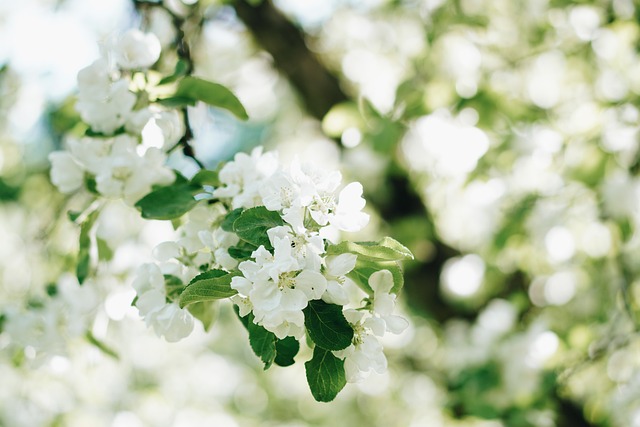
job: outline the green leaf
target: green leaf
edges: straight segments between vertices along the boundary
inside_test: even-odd
[[[95,210],[89,214],[81,225],[79,240],[79,247],[78,260],[76,268],[76,273],[79,283],[82,284],[89,275],[91,267],[91,238],[90,234],[100,211]]]
[[[336,357],[329,351],[318,346],[315,346],[312,359],[305,363],[306,377],[312,394],[315,400],[321,402],[329,402],[333,400],[346,384],[346,377],[344,367],[344,361]]]
[[[179,59],[176,64],[173,74],[163,78],[158,83],[158,85],[162,85],[171,83],[175,81],[181,77],[187,74],[189,66],[187,62],[181,59]]]
[[[89,175],[85,175],[84,177],[84,181],[85,185],[89,192],[95,195],[99,195],[100,194],[97,189],[97,183],[95,177]]]
[[[215,320],[217,316],[217,304],[212,301],[210,302],[199,302],[189,305],[188,309],[191,314],[196,318],[201,321],[204,327],[205,331],[209,331]]]
[[[386,237],[377,242],[354,242],[344,241],[337,245],[330,245],[327,249],[327,255],[337,255],[345,253],[352,253],[358,255],[358,259],[364,259],[376,261],[397,261],[407,259],[413,259],[413,254],[407,248],[391,237]]]
[[[240,245],[233,246],[228,248],[228,252],[231,257],[239,261],[242,261],[250,259],[253,252],[256,248],[252,245],[246,244],[246,242],[240,242],[247,245]]]
[[[279,226],[284,225],[284,221],[277,212],[267,210],[264,206],[259,206],[243,211],[233,224],[233,231],[244,241],[258,247],[262,245],[269,250],[273,249],[267,234],[267,230]]]
[[[187,305],[198,302],[216,300],[226,298],[234,295],[238,292],[230,287],[232,278],[240,274],[239,272],[229,273],[225,271],[213,269],[201,274],[195,277],[186,287],[180,296],[180,307],[184,307]]]
[[[198,78],[189,76],[184,78],[179,82],[177,90],[174,97],[183,98],[202,101],[209,105],[228,110],[240,119],[244,120],[249,119],[246,110],[236,96],[225,86]]]
[[[117,129],[111,133],[105,133],[93,131],[90,127],[85,132],[85,136],[92,137],[102,138],[103,137],[110,137],[123,134],[127,132],[124,126],[121,126],[121,127]]]
[[[294,357],[296,356],[300,348],[300,342],[294,337],[290,336],[280,340],[276,340],[276,352],[275,363],[280,366],[284,367],[292,365],[295,363]]]
[[[263,327],[254,323],[253,320],[253,314],[249,313],[247,321],[247,328],[249,335],[249,339],[250,345],[255,354],[261,359],[264,364],[264,371],[270,368],[276,357],[276,344],[277,338],[272,332],[268,331]]]
[[[97,247],[98,251],[98,259],[102,261],[110,261],[113,257],[114,254],[112,249],[109,246],[105,240],[98,238],[96,238]]]
[[[48,283],[45,289],[48,296],[53,297],[57,295],[58,293],[58,289],[57,284],[53,283]]]
[[[198,186],[207,185],[215,187],[220,186],[220,182],[218,176],[218,172],[204,169],[199,170],[191,180],[191,183]]]
[[[368,282],[369,278],[373,273],[384,269],[388,270],[392,273],[394,284],[390,292],[397,294],[402,288],[404,284],[404,277],[403,272],[397,262],[393,261],[379,261],[379,262],[362,259],[357,259],[356,266],[347,276],[351,279],[363,290],[373,296],[373,291]]]
[[[69,210],[67,213],[67,215],[70,221],[75,223],[82,213],[83,212]]]
[[[345,318],[342,312],[342,306],[327,303],[321,300],[312,300],[303,311],[305,316],[305,324],[309,336],[317,345],[327,350],[342,350],[350,345],[354,336],[354,332],[352,328]]]
[[[238,307],[234,305],[234,310],[249,334],[250,345],[254,353],[262,360],[265,365],[264,370],[268,369],[274,361],[277,365],[285,367],[294,363],[294,358],[299,351],[300,345],[298,341],[293,337],[287,337],[279,341],[274,334],[263,327],[254,323],[254,315],[251,313],[244,317],[240,316]]]
[[[188,97],[180,96],[175,96],[171,97],[158,99],[155,102],[159,104],[168,108],[182,108],[188,106],[195,106],[197,101],[197,100]]]
[[[228,213],[225,217],[220,226],[225,231],[230,232],[234,232],[233,225],[236,220],[241,214],[243,212],[243,208],[237,208]]]
[[[143,218],[152,219],[168,220],[180,217],[196,206],[197,202],[194,198],[194,194],[198,192],[199,188],[189,184],[173,184],[173,185],[162,187],[148,194],[138,201],[135,205],[141,212]]]

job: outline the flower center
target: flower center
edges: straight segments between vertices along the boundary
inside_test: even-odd
[[[117,166],[119,167],[114,167],[112,170],[112,175],[114,179],[123,181],[128,179],[132,174],[132,172],[130,168],[126,166]]]
[[[353,330],[354,330],[354,334],[352,342],[356,346],[361,344],[365,341],[364,340],[363,338],[366,333],[364,326],[360,323],[356,323],[358,324],[352,324]]]
[[[284,272],[279,274],[278,279],[278,287],[280,290],[287,289],[295,289],[296,282],[295,278],[297,274],[294,272]]]
[[[293,200],[293,192],[291,188],[289,187],[281,187],[280,192],[281,205],[285,208],[290,208]]]

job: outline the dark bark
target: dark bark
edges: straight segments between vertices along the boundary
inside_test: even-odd
[[[253,35],[257,43],[273,57],[274,65],[291,83],[298,93],[309,114],[321,120],[333,105],[350,99],[341,88],[338,79],[324,66],[307,46],[303,32],[289,21],[269,0],[262,1],[259,5],[253,6],[245,0],[232,0],[232,4],[238,16]],[[474,319],[477,313],[462,312],[449,304],[442,297],[439,284],[442,267],[448,259],[460,255],[459,251],[443,243],[434,231],[432,242],[434,249],[430,259],[407,270],[405,291],[412,306],[426,315],[442,323],[454,318]],[[383,203],[376,206],[383,217],[391,223],[397,220],[418,215],[423,217],[433,225],[432,218],[428,210],[406,175],[396,173],[391,175],[389,185],[391,197]],[[590,427],[594,426],[584,416],[582,409],[575,403],[555,392],[554,398],[558,409],[558,427]],[[505,289],[499,296],[507,296],[510,291],[525,289],[526,276],[520,271],[505,279]]]
[[[238,16],[253,35],[258,44],[273,57],[275,67],[285,75],[298,92],[301,100],[308,112],[320,121],[328,111],[336,104],[348,100],[347,96],[341,88],[338,79],[321,64],[315,54],[308,48],[302,31],[297,27],[280,11],[272,4],[271,0],[265,0],[255,6],[244,0],[233,0],[232,3]]]

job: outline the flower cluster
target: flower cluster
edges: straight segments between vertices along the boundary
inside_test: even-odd
[[[156,105],[147,105],[145,88],[136,88],[133,82],[134,73],[143,73],[160,58],[160,43],[153,34],[144,34],[137,30],[129,30],[111,49],[107,49],[102,57],[78,73],[78,99],[75,107],[89,128],[83,138],[69,137],[67,143],[69,150],[50,154],[52,182],[64,193],[73,192],[86,184],[88,189],[108,198],[124,199],[127,203],[132,204],[151,191],[152,185],[165,185],[173,182],[174,174],[165,165],[166,155],[164,150],[176,143],[184,131],[184,126],[177,111],[164,109]]]
[[[274,341],[290,339],[300,340],[307,332],[313,341],[344,362],[346,380],[354,383],[373,370],[382,374],[387,367],[380,340],[386,332],[401,333],[409,323],[403,318],[392,314],[395,304],[397,278],[387,268],[398,267],[392,261],[406,256],[406,249],[390,238],[384,243],[346,246],[336,243],[340,231],[360,231],[368,222],[369,216],[363,212],[362,186],[354,181],[340,190],[342,178],[338,171],[331,172],[294,160],[289,167],[281,166],[275,153],[264,153],[259,146],[249,154],[239,153],[219,170],[218,185],[187,216],[187,220],[178,230],[178,240],[161,243],[154,251],[161,267],[144,266],[134,284],[138,293],[137,307],[157,333],[173,340],[188,335],[191,331],[188,309],[180,309],[177,303],[188,308],[190,302],[217,299],[220,295],[209,298],[201,295],[224,292],[237,306],[239,316],[258,328],[273,335]],[[316,314],[329,323],[336,322],[342,328],[342,344],[334,345],[314,338],[314,333],[337,333],[312,323]],[[185,287],[172,294],[176,276]],[[357,287],[350,277],[364,277]],[[159,315],[163,311],[171,311],[171,320]],[[162,290],[162,272],[167,286]]]
[[[179,63],[174,74],[159,81],[156,85],[175,84],[175,93],[168,98],[154,100],[146,71],[160,59],[160,45],[155,37],[135,30],[126,33],[104,56],[79,73],[77,110],[88,128],[83,137],[67,139],[68,151],[51,153],[51,181],[63,192],[70,193],[84,187],[97,198],[119,199],[139,209],[145,219],[175,220],[177,239],[161,243],[153,251],[158,263],[140,265],[132,283],[136,296],[133,302],[149,327],[172,343],[191,334],[197,318],[208,330],[216,300],[230,298],[237,307],[237,313],[248,330],[251,347],[267,368],[273,363],[286,367],[293,363],[305,333],[313,350],[313,358],[306,363],[309,385],[316,400],[331,401],[347,382],[362,380],[371,370],[381,373],[387,368],[380,340],[386,332],[399,333],[408,325],[406,320],[393,314],[396,295],[402,285],[402,272],[397,262],[412,256],[406,248],[389,237],[379,242],[340,242],[341,232],[358,232],[368,224],[362,185],[356,181],[342,186],[342,174],[295,160],[288,166],[280,165],[277,154],[256,148],[249,154],[239,153],[216,171],[203,169],[189,179],[165,166],[168,150],[187,143],[189,133],[179,113],[162,105],[188,105],[225,99],[220,108],[226,108],[240,118],[246,118],[246,111],[226,87],[181,73]],[[94,203],[82,213],[69,215],[81,228],[77,274],[80,285],[91,274],[92,254],[101,252],[94,228],[99,221],[100,203]]]

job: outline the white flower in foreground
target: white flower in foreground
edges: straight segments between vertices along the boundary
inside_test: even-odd
[[[158,336],[164,336],[167,341],[174,342],[179,340],[187,336],[192,332],[194,324],[193,317],[186,309],[182,309],[175,303],[167,303],[166,300],[164,277],[159,267],[153,264],[144,264],[138,269],[136,278],[132,284],[137,294],[136,306],[143,317],[147,325],[152,327]]]
[[[358,382],[366,378],[372,370],[380,374],[386,372],[387,366],[387,361],[382,346],[376,337],[368,332],[368,319],[365,319],[365,312],[349,309],[344,311],[345,318],[352,326],[354,330],[353,344],[343,350],[332,352],[335,356],[344,360],[344,365],[347,382]]]
[[[352,271],[356,264],[357,255],[347,253],[336,256],[330,256],[325,259],[326,266],[323,273],[327,280],[327,288],[322,298],[325,302],[340,305],[345,305],[349,302],[349,298],[343,286],[345,280],[345,275]]]
[[[165,185],[173,182],[174,174],[164,164],[166,157],[164,153],[156,149],[149,148],[142,157],[137,152],[137,140],[129,135],[121,135],[112,139],[101,141],[108,146],[109,153],[99,160],[99,164],[95,166],[95,177],[97,189],[102,195],[112,198],[123,198],[128,204],[133,204],[151,191],[152,186],[156,184]]]
[[[49,159],[51,163],[51,169],[50,173],[51,181],[62,193],[70,193],[78,189],[83,185],[84,179],[84,171],[80,164],[74,160],[73,156],[67,152],[62,151],[58,152],[49,153]]]
[[[406,319],[392,314],[395,304],[396,295],[389,293],[393,286],[393,275],[387,270],[382,270],[372,274],[369,279],[369,284],[374,292],[370,312],[349,309],[344,311],[345,318],[352,325],[354,332],[354,337],[351,345],[345,349],[333,353],[338,357],[344,360],[344,364],[347,381],[352,382],[357,382],[365,378],[372,370],[378,373],[384,373],[387,367],[387,363],[382,346],[377,337],[383,337],[387,331],[397,334],[403,331],[408,325]]]
[[[132,134],[141,134],[143,130],[148,123],[152,118],[153,114],[150,108],[144,108],[139,110],[133,111],[131,113],[127,118],[125,126],[126,131]]]
[[[164,336],[165,340],[169,342],[176,342],[190,335],[194,327],[194,321],[193,317],[189,311],[185,309],[181,309],[176,302],[164,305],[153,317],[152,324],[157,335]]]
[[[177,110],[163,110],[154,112],[153,120],[162,133],[163,139],[163,149],[168,149],[175,145],[185,133],[185,127],[184,122]]]
[[[95,61],[90,65],[84,68],[78,72],[77,79],[78,84],[79,98],[89,100],[97,101],[106,99],[109,95],[111,86],[110,70],[108,62],[102,58]]]
[[[255,261],[245,261],[239,264],[239,268],[243,275],[232,278],[231,287],[239,292],[242,297],[247,297],[251,304],[255,323],[261,325],[281,338],[291,335],[300,338],[304,332],[304,316],[302,311],[308,304],[309,300],[318,299],[326,292],[327,280],[320,272],[308,269],[302,269],[298,260],[292,256],[291,241],[288,236],[283,238],[273,238],[274,255],[261,246],[251,254]]]
[[[316,233],[296,233],[288,226],[279,226],[268,230],[267,232],[270,242],[275,245],[276,240],[288,239],[291,249],[290,253],[292,257],[296,259],[301,266],[308,269],[319,271],[322,263],[322,255],[325,251],[324,246],[324,240]]]
[[[227,232],[221,228],[217,228],[212,232],[209,230],[203,230],[198,233],[198,235],[203,244],[212,252],[214,261],[218,266],[230,271],[234,269],[238,266],[238,261],[229,255],[228,250],[230,247],[236,245],[240,240],[235,233]]]
[[[405,318],[392,314],[395,307],[396,299],[396,294],[389,293],[393,286],[393,277],[391,272],[387,270],[383,270],[373,273],[370,277],[368,283],[374,291],[372,310],[374,316],[371,320],[370,324],[375,335],[384,336],[385,330],[394,334],[398,334],[404,331],[408,326],[408,322]]]
[[[89,91],[86,94],[83,90],[79,94],[79,98],[76,104],[76,109],[80,114],[83,121],[90,125],[93,131],[99,132],[107,134],[111,134],[125,124],[136,102],[136,96],[128,90],[129,82],[125,78],[110,85],[105,96],[97,96]]]
[[[156,311],[164,305],[166,300],[166,296],[164,288],[164,277],[159,267],[154,264],[143,264],[138,269],[134,280],[132,286],[135,290],[137,294],[136,306],[143,317],[144,317]]]
[[[304,206],[308,206],[309,212],[311,216],[319,225],[324,226],[330,221],[331,216],[336,208],[336,204],[335,193],[341,182],[342,178],[341,174],[337,171],[328,171],[309,165],[305,165],[304,172],[306,176],[308,189]]]
[[[227,163],[220,171],[219,176],[222,186],[214,190],[213,196],[220,198],[231,198],[233,209],[241,207],[249,208],[264,204],[260,195],[260,189],[263,184],[265,179],[272,175],[278,167],[277,155],[272,152],[262,154],[262,147],[258,147],[253,149],[250,155],[243,153],[236,154],[233,161]]]
[[[243,318],[253,311],[253,306],[248,298],[237,294],[229,298],[231,301],[238,306],[239,314]]]
[[[161,45],[156,35],[152,33],[144,33],[136,29],[131,29],[122,35],[116,44],[114,51],[117,64],[124,69],[144,69],[150,67],[159,59],[161,51]]]
[[[358,231],[365,227],[369,221],[369,215],[360,211],[365,207],[366,201],[362,196],[363,192],[363,186],[358,182],[352,182],[345,187],[339,194],[338,201],[334,214],[329,219],[331,225],[336,227],[340,230],[350,232]]]

